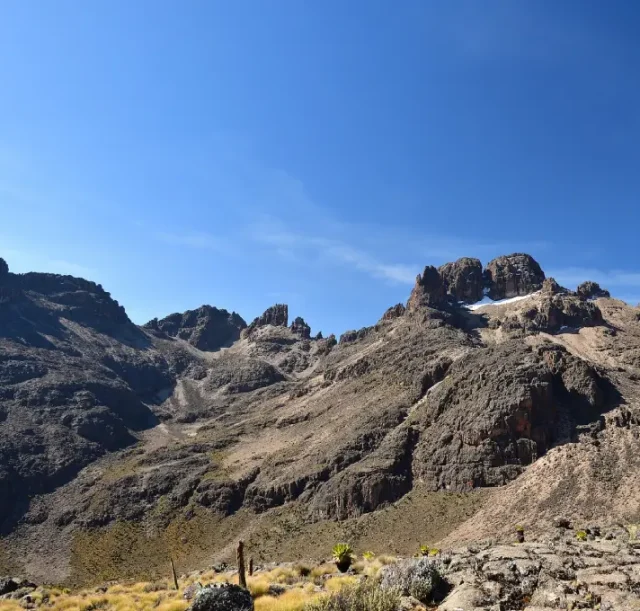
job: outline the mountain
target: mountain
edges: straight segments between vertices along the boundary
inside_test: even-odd
[[[527,254],[515,253],[487,263],[469,257],[421,272],[406,303],[390,307],[374,325],[324,338],[297,316],[290,325],[287,305],[278,303],[248,325],[238,314],[208,306],[137,326],[101,286],[85,280],[48,274],[13,274],[0,263],[0,567],[14,568],[38,580],[78,582],[164,572],[169,553],[186,568],[228,557],[238,536],[245,538],[249,551],[262,559],[325,555],[328,544],[346,536],[357,547],[411,554],[422,541],[468,541],[512,532],[515,523],[542,530],[558,515],[577,520],[640,522],[639,452],[640,444],[640,310],[614,299],[594,282],[585,282],[575,292],[561,287]]]

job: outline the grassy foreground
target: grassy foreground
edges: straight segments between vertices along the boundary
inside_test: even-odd
[[[236,571],[217,573],[211,570],[194,573],[179,580],[179,591],[167,580],[150,582],[118,583],[75,591],[65,588],[41,586],[31,594],[30,608],[52,611],[184,611],[190,604],[183,597],[184,589],[196,582],[204,585],[214,582],[239,582]],[[375,576],[383,565],[392,562],[395,558],[383,556],[375,557],[367,556],[352,565],[356,575],[341,575],[333,563],[324,563],[313,566],[308,564],[292,564],[256,571],[253,576],[247,578],[249,588],[254,599],[256,611],[303,611],[308,604],[319,601],[344,588],[357,583],[359,575]],[[19,601],[3,600],[0,604],[0,611],[24,611],[25,607]]]

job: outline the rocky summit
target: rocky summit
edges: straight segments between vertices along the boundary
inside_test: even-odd
[[[165,573],[169,554],[189,570],[211,561],[228,561],[240,536],[260,561],[322,557],[335,541],[348,539],[358,550],[413,555],[422,542],[455,547],[489,539],[511,541],[516,524],[542,541],[554,541],[553,519],[560,516],[578,525],[599,522],[603,531],[640,523],[640,397],[640,310],[615,299],[589,278],[575,290],[558,285],[529,254],[511,254],[485,264],[471,257],[423,270],[405,304],[393,305],[367,326],[324,338],[297,315],[290,324],[288,305],[275,304],[247,325],[239,314],[207,305],[136,326],[106,290],[89,280],[50,274],[13,274],[3,259],[0,267],[0,573],[20,574],[37,581],[78,583]],[[583,592],[559,575],[581,575],[591,584],[612,574],[629,585],[638,577],[629,563],[615,569],[606,544],[586,546],[570,567],[565,552],[548,543],[523,547],[518,557],[469,550],[452,558],[449,573],[463,575],[455,584],[460,597],[497,604],[512,591],[530,598],[531,609],[552,607],[550,595],[571,602]],[[515,587],[521,571],[536,587],[525,593]]]

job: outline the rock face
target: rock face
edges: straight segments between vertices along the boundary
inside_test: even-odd
[[[544,273],[537,262],[530,255],[518,253],[499,257],[488,263],[484,272],[485,283],[490,299],[497,300],[514,297],[531,293],[540,289],[545,278]]]
[[[296,317],[291,326],[291,331],[295,334],[299,336],[304,339],[309,339],[311,335],[311,330],[310,326],[306,323],[302,317]]]
[[[406,308],[403,303],[399,303],[387,309],[383,315],[381,320],[386,321],[395,319],[400,317],[404,315]]]
[[[446,291],[457,301],[468,303],[474,303],[481,300],[483,296],[484,282],[482,265],[479,259],[465,257],[453,262],[442,265],[438,270],[445,286]]]
[[[276,304],[269,308],[260,316],[254,319],[248,327],[243,335],[249,336],[255,329],[269,325],[279,327],[288,327],[288,306],[285,304]]]
[[[573,440],[580,425],[598,421],[599,416],[614,399],[609,393],[607,384],[592,367],[572,356],[558,346],[545,346],[535,350],[515,340],[457,361],[448,371],[446,382],[431,391],[424,405],[414,418],[422,428],[414,457],[414,475],[432,489],[450,489],[462,491],[473,487],[503,485],[521,473],[524,467],[543,455],[555,444]]]
[[[601,288],[598,283],[591,281],[587,281],[577,286],[577,294],[581,297],[585,299],[606,298],[610,298],[610,293],[606,290]]]
[[[433,266],[426,266],[423,273],[417,276],[415,285],[412,291],[407,304],[407,310],[414,311],[424,307],[438,308],[446,304],[446,289],[442,278],[438,270]]]
[[[160,320],[156,318],[144,325],[144,328],[162,332],[169,336],[183,339],[200,350],[209,351],[214,351],[231,344],[239,338],[242,330],[247,326],[244,320],[234,312],[230,313],[226,310],[216,308],[208,305],[204,305],[196,310],[190,310],[183,313],[172,314]]]

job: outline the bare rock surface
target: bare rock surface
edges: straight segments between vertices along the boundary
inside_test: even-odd
[[[514,253],[516,254],[499,257],[488,263],[484,272],[486,286],[488,290],[488,294],[491,299],[497,300],[525,295],[540,289],[545,278],[544,273],[539,264],[528,254]]]

